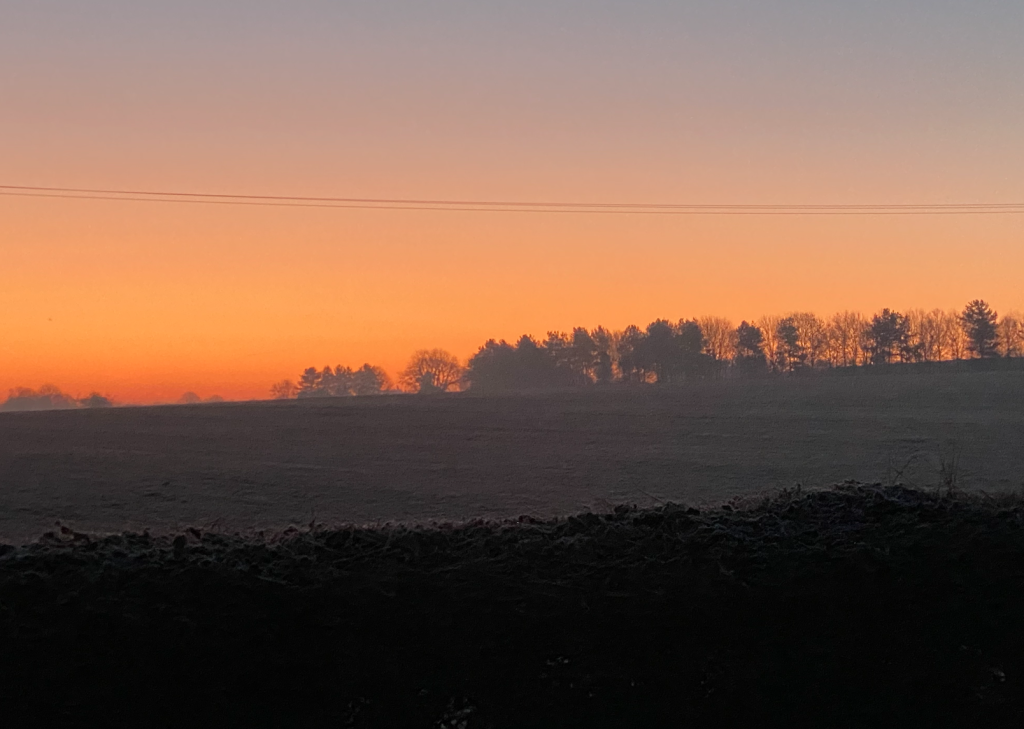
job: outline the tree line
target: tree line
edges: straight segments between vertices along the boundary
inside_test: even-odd
[[[47,384],[37,389],[22,387],[17,387],[9,390],[7,400],[0,404],[0,412],[39,411],[56,410],[109,408],[114,406],[113,400],[107,396],[95,391],[84,397],[75,397],[64,392],[55,385]],[[224,402],[224,398],[217,395],[202,398],[190,390],[182,395],[175,404],[188,405],[206,403],[212,404]]]
[[[1016,314],[999,317],[984,300],[972,300],[962,311],[920,310],[901,312],[886,308],[869,318],[855,312],[842,312],[825,319],[808,312],[766,317],[737,325],[721,317],[653,321],[644,328],[631,325],[622,330],[574,328],[570,333],[550,331],[542,341],[525,334],[514,343],[489,339],[463,366],[455,356],[441,349],[416,351],[398,381],[404,391],[426,393],[468,389],[485,392],[596,385],[616,382],[663,383],[722,376],[756,376],[814,370],[967,359],[1024,356],[1024,318]],[[297,384],[285,380],[273,386],[272,393],[276,398],[379,394],[393,389],[385,371],[367,364],[355,371],[345,367],[307,368]]]
[[[44,385],[38,389],[23,387],[14,388],[9,391],[7,400],[0,404],[0,411],[12,412],[86,408],[103,408],[112,407],[113,403],[109,398],[97,392],[93,392],[89,396],[82,398],[77,398],[65,393],[53,385]]]
[[[297,383],[290,380],[283,380],[271,386],[271,395],[276,399],[353,396],[362,396],[378,394],[392,389],[393,385],[389,376],[382,368],[365,363],[361,368],[356,370],[340,365],[336,367],[326,366],[321,370],[311,367],[304,370]]]

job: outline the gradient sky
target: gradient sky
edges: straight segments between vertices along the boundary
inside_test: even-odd
[[[1018,0],[674,1],[225,1],[0,0],[0,184],[293,195],[687,203],[1024,203],[1024,4]],[[968,299],[983,296],[1000,311],[1024,308],[1024,216],[902,217],[650,217],[248,208],[0,197],[0,389],[51,382],[75,394],[98,389],[123,402],[173,400],[186,390],[238,398],[264,396],[270,383],[311,365],[379,363],[394,373],[416,348],[440,346],[467,357],[486,339],[600,324],[613,327],[715,313],[737,320],[793,310],[961,307]]]

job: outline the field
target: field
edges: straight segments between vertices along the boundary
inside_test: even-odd
[[[1024,375],[989,372],[709,382],[691,386],[499,397],[400,397],[13,414],[0,417],[0,518],[5,539],[23,544],[0,549],[0,706],[62,726],[316,726],[457,728],[679,726],[1019,726],[1024,719],[1024,589],[1024,502],[1021,487]],[[386,524],[451,520],[462,524]]]
[[[651,506],[670,501],[700,504],[796,484],[815,488],[847,480],[929,486],[940,484],[943,460],[964,490],[1018,490],[1024,482],[1024,372],[949,373],[693,383],[676,389],[613,387],[603,391],[492,397],[457,396],[372,398],[2,414],[0,422],[0,541],[22,543],[35,539],[57,521],[90,534],[150,529],[158,533],[194,526],[230,531],[279,530],[290,525],[454,520],[571,513],[623,503]]]

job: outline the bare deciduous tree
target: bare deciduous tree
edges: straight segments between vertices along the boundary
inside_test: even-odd
[[[444,392],[457,388],[462,380],[463,368],[457,358],[452,354],[442,349],[416,351],[405,369],[401,374],[400,383],[405,389],[415,392],[427,392],[433,390]]]
[[[288,379],[284,379],[276,383],[271,386],[270,391],[272,398],[278,400],[292,399],[297,396],[298,388],[294,382]]]
[[[942,348],[945,355],[944,359],[960,360],[965,358],[968,352],[967,338],[963,328],[959,312],[952,310],[941,313],[939,326],[942,333]]]
[[[762,349],[766,357],[769,368],[773,370],[780,370],[780,340],[778,334],[779,327],[782,321],[781,317],[773,315],[763,316],[756,321],[756,325],[761,331],[763,336],[762,343]]]
[[[706,353],[716,360],[722,362],[731,361],[736,355],[736,330],[731,321],[721,317],[707,316],[699,319],[698,323],[704,336],[704,349]]]
[[[939,361],[945,358],[946,344],[943,321],[944,313],[939,309],[928,311],[917,309],[907,313],[913,344],[919,347],[921,359],[925,361]]]
[[[828,341],[825,323],[813,313],[807,312],[798,312],[786,317],[791,320],[797,329],[799,340],[799,346],[806,356],[806,365],[813,367],[827,360]]]
[[[1005,357],[1017,357],[1024,356],[1024,318],[1019,312],[1013,312],[1002,317],[997,326],[998,334],[998,345],[999,353]]]
[[[836,314],[830,319],[829,334],[830,338],[831,358],[835,366],[854,366],[862,362],[863,340],[867,324],[862,315],[855,312],[846,311]]]

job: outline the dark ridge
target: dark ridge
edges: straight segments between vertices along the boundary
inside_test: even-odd
[[[549,521],[475,522],[449,526],[294,530],[271,537],[239,537],[191,531],[172,537],[127,534],[96,539],[64,529],[25,547],[0,547],[0,705],[64,726],[182,726],[485,727],[778,726],[1012,726],[1023,718],[1020,701],[1024,684],[1024,500],[847,484],[824,492],[785,491],[704,511],[671,504],[654,510],[631,507]]]

